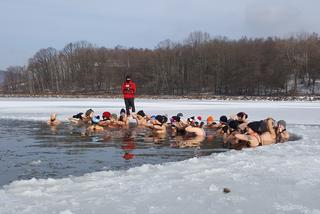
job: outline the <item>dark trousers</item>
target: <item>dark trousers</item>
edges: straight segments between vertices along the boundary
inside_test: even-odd
[[[128,115],[130,114],[130,109],[129,111],[130,106],[132,108],[132,112],[135,112],[134,98],[126,98],[124,100],[125,102],[127,116]]]

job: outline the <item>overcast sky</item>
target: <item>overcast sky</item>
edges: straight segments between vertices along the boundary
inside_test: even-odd
[[[301,32],[320,32],[320,17],[319,12],[320,0],[196,0],[99,0],[0,0],[0,69],[5,69],[11,65],[26,65],[30,57],[41,48],[53,47],[60,50],[68,43],[82,40],[86,40],[99,46],[112,47],[119,45],[130,47],[154,48],[161,40],[169,39],[176,41],[182,41],[190,32],[197,31],[207,32],[212,36],[222,35],[234,39],[244,36],[253,37],[280,36],[282,37]]]

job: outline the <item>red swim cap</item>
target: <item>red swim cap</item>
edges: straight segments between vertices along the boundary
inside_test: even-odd
[[[111,117],[111,113],[109,112],[103,112],[102,117],[105,118],[110,118]]]

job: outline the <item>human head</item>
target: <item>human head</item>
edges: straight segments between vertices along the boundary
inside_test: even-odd
[[[167,123],[168,119],[167,115],[163,115],[162,118],[163,116],[163,122],[166,123]]]
[[[170,120],[172,124],[173,123],[176,122],[180,122],[181,120],[182,119],[178,116],[172,116]]]
[[[111,117],[113,120],[117,120],[118,119],[117,114],[113,113],[112,112]]]
[[[103,112],[102,116],[103,120],[109,120],[111,117],[111,113],[109,112]]]
[[[120,112],[120,115],[125,115],[126,113],[125,109],[122,108]]]
[[[212,124],[214,121],[214,117],[210,115],[210,116],[207,117],[207,124]]]
[[[256,121],[248,123],[247,127],[249,128],[248,131],[249,135],[250,133],[249,132],[250,128],[253,132],[259,133],[260,131],[260,122],[259,121]]]
[[[100,117],[98,116],[94,117],[93,117],[91,121],[93,125],[94,124],[98,124],[100,121]]]
[[[230,121],[229,121],[228,125],[232,131],[234,131],[238,129],[239,127],[239,122],[236,120],[232,120]]]
[[[286,122],[284,120],[280,120],[277,122],[277,126],[282,128],[282,129],[286,129]],[[281,127],[281,126],[282,126],[283,127]]]
[[[56,120],[56,114],[54,113],[50,115],[50,120],[52,121]]]
[[[125,77],[127,82],[131,80],[131,77],[129,75],[125,75],[127,76]]]
[[[192,122],[192,126],[196,127],[200,127],[201,128],[204,124],[201,120],[200,121],[198,116],[197,119],[196,117],[193,124]]]
[[[161,115],[157,115],[155,118],[155,120],[159,122],[161,125],[165,123],[166,121],[165,122],[165,117]]]
[[[85,114],[86,117],[91,117],[92,119],[94,112],[92,109],[88,109]]]
[[[75,115],[73,115],[73,118],[82,119],[84,118],[84,114],[81,112]]]
[[[191,126],[195,121],[195,117],[193,116],[189,118],[188,117],[187,121]]]
[[[137,112],[137,116],[138,115],[142,117],[145,117],[146,116],[143,110],[141,110]]]
[[[221,116],[219,121],[221,122],[219,123],[227,123],[228,120],[226,116],[224,114],[223,116]]]
[[[240,113],[237,113],[238,120],[244,120],[248,118],[248,115],[247,114],[243,112],[238,112]]]
[[[183,117],[183,113],[179,113],[178,112],[177,117],[181,117],[179,118]]]

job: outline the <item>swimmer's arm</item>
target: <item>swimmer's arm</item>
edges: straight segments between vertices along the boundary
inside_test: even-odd
[[[137,117],[136,113],[133,113],[131,114],[134,119],[137,119]]]
[[[224,133],[223,140],[224,138],[224,143],[227,143],[229,141],[233,141],[235,137],[235,134],[231,133],[233,134],[227,135],[227,133]]]
[[[110,123],[110,121],[100,121],[99,120],[98,125],[103,126],[108,126]]]
[[[163,130],[164,129],[163,126],[157,125],[153,125],[153,129],[159,130]]]
[[[282,139],[287,140],[288,140],[290,136],[289,133],[290,132],[284,131],[281,133],[280,134]]]
[[[221,125],[218,123],[215,124],[211,127],[216,128],[220,128]]]
[[[243,129],[247,128],[247,124],[249,123],[246,122],[241,124],[240,123],[239,127],[241,130],[245,130]]]
[[[227,136],[227,133],[224,133],[223,136],[223,142],[225,145],[228,141],[230,136]]]
[[[153,129],[153,126],[155,125],[151,124],[146,124],[146,128],[147,127],[151,129]]]
[[[188,125],[185,129],[185,131],[192,133],[196,132],[194,127],[193,127],[189,125],[189,127]]]
[[[187,123],[181,120],[181,121],[177,123],[179,124],[181,128],[185,128],[189,125]]]
[[[240,140],[247,141],[249,141],[248,136],[244,134],[235,134],[235,137]]]
[[[116,121],[114,122],[118,125],[125,125],[125,122],[121,121]]]
[[[125,117],[123,122],[126,124],[124,125],[128,125],[129,124],[129,120],[128,117]]]

